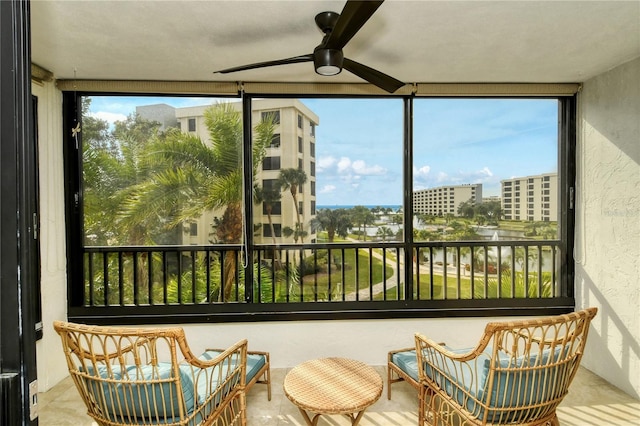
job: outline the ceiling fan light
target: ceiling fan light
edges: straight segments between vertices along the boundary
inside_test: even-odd
[[[343,55],[342,50],[321,48],[314,51],[314,60],[315,70],[318,75],[329,76],[338,74],[342,71]]]
[[[316,68],[316,72],[321,75],[326,76],[330,76],[335,75],[341,72],[341,68],[333,65],[323,65],[325,66],[320,66]]]

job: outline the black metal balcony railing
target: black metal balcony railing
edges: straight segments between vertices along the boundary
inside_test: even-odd
[[[393,311],[429,309],[445,306],[449,308],[507,308],[566,307],[570,302],[562,268],[563,253],[560,242],[553,240],[537,241],[415,242],[409,259],[404,243],[363,242],[359,243],[263,245],[254,247],[251,262],[247,262],[246,253],[239,245],[118,247],[84,247],[84,282],[81,289],[83,306],[70,306],[70,316],[88,317],[140,315],[152,317],[187,314],[197,316],[236,315],[273,312],[279,313],[337,311]]]

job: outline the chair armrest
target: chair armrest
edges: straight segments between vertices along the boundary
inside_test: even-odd
[[[241,353],[242,364],[246,365],[246,358],[248,343],[246,339],[237,342],[227,349],[216,349],[222,353],[210,360],[201,359],[194,356],[190,351],[188,355],[184,353],[186,362],[198,368],[209,368],[217,365],[226,359],[230,358],[235,353]]]
[[[398,353],[411,351],[414,350],[415,350],[415,345],[414,347],[410,347],[398,349],[395,349],[388,352],[388,356],[389,358],[393,355]]]
[[[235,399],[238,392],[244,392],[247,360],[247,340],[241,340],[222,352],[214,358],[209,360],[195,357],[189,352],[185,358],[184,363],[180,364],[179,369],[190,374],[193,384],[193,390],[194,410],[191,415],[196,417],[200,415],[205,418],[215,411],[218,406],[228,404],[230,400]]]
[[[419,362],[424,356],[423,350],[435,350],[436,352],[449,359],[462,362],[471,360],[477,357],[481,353],[484,348],[480,346],[473,348],[468,352],[462,353],[452,351],[441,342],[437,342],[417,332],[415,336],[416,345],[415,349],[418,357]]]

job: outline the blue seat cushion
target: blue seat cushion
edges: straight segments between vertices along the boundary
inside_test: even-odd
[[[266,356],[261,354],[253,354],[247,353],[246,379],[245,379],[247,383],[251,381],[266,364]],[[215,350],[207,350],[201,355],[197,358],[204,360],[211,360],[220,355],[223,351]]]
[[[559,369],[568,368],[568,364],[564,363],[555,364],[570,350],[568,346],[563,350],[559,345],[553,352],[548,349],[535,353],[514,358],[504,352],[499,352],[495,367],[492,390],[488,393],[485,385],[477,396],[489,407],[488,421],[510,422],[516,420],[523,413],[512,410],[525,405],[536,404],[556,398],[557,378],[566,376]],[[484,363],[483,373],[485,382],[487,381],[490,368],[490,360],[486,359]]]
[[[485,408],[474,400],[482,402],[489,410],[487,422],[510,422],[518,419],[523,413],[517,410],[518,407],[539,403],[549,399],[554,390],[555,370],[561,366],[546,367],[549,363],[556,362],[561,355],[561,347],[556,348],[552,360],[549,359],[551,351],[547,349],[540,352],[515,358],[506,353],[500,351],[496,360],[492,389],[488,389],[491,366],[492,349],[488,347],[472,362],[462,363],[438,356],[434,358],[445,364],[436,366],[445,374],[425,365],[425,374],[429,377],[448,395],[476,417],[483,417]],[[451,351],[457,353],[467,353],[470,349]]]
[[[417,382],[419,381],[418,372],[418,366],[417,361],[416,350],[410,350],[392,354],[391,358],[391,362],[395,365],[402,371]]]
[[[476,377],[476,372],[473,366],[473,362],[456,362],[438,353],[430,358],[425,355],[425,359],[436,360],[435,364],[436,369],[425,363],[424,370],[426,375],[433,381],[448,395],[453,398],[463,407],[468,411],[475,414],[481,409],[481,405],[475,402],[479,399],[478,390],[482,390],[485,385],[488,368],[482,368],[478,373],[478,377]],[[487,348],[486,351],[478,355],[476,365],[487,366],[486,362],[490,359],[491,348]],[[473,350],[473,348],[468,348],[455,350],[448,347],[444,348],[455,354],[466,354]]]
[[[116,367],[109,373],[106,366],[98,366],[96,374],[90,365],[87,369],[88,374],[97,376],[101,379],[108,378],[115,382],[107,382],[88,379],[87,386],[100,406],[106,411],[107,417],[121,421],[142,424],[169,424],[180,420],[179,404],[180,398],[184,398],[185,413],[187,417],[204,404],[212,392],[218,391],[216,397],[189,424],[198,424],[202,419],[202,415],[208,415],[231,390],[237,381],[226,382],[225,389],[218,389],[219,366],[202,369],[186,364],[180,364],[178,370],[180,378],[180,390],[175,382],[145,383],[136,383],[136,381],[153,380],[169,380],[175,377],[171,363],[162,362],[156,367],[148,365],[140,367],[132,366]],[[227,363],[222,368],[222,376],[227,375]]]
[[[150,419],[179,417],[179,408],[180,398],[184,398],[185,409],[187,413],[193,412],[195,403],[195,393],[193,377],[190,370],[180,367],[177,372],[180,377],[180,390],[175,382],[169,381],[154,383],[138,383],[138,381],[160,381],[173,379],[176,377],[171,363],[159,363],[156,367],[149,365],[138,367],[131,365],[113,368],[110,375],[105,365],[97,367],[95,374],[92,366],[87,368],[88,374],[97,376],[101,379],[108,378],[115,381],[110,383],[99,380],[88,380],[88,386],[96,400],[110,415],[120,417],[120,412],[126,417],[145,418]],[[204,388],[197,391],[199,403],[204,402],[202,394],[206,392],[206,382]],[[199,383],[198,388],[203,387]]]

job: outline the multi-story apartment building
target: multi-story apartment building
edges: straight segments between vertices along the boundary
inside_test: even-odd
[[[501,180],[501,206],[504,220],[549,221],[557,221],[558,217],[558,186],[557,173],[548,173],[539,175],[510,178],[512,179]]]
[[[413,206],[414,214],[425,214],[439,216],[443,216],[448,214],[457,215],[457,211],[460,204],[467,201],[472,200],[474,204],[478,204],[482,202],[482,184],[467,184],[459,185],[445,186],[414,191],[413,194]]]
[[[297,189],[297,199],[303,230],[308,233],[304,238],[304,242],[314,242],[316,237],[311,231],[310,222],[316,215],[316,173],[315,130],[319,122],[318,116],[301,102],[295,99],[264,99],[252,101],[252,123],[258,123],[269,115],[274,120],[275,126],[273,138],[266,150],[266,155],[262,164],[258,165],[255,181],[265,187],[275,187],[281,170],[291,168],[303,169],[306,174],[307,182]],[[273,228],[277,242],[281,243],[294,242],[294,236],[285,237],[283,230],[287,227],[296,229],[297,217],[292,196],[289,191],[283,191],[279,202],[273,204],[271,213]],[[208,131],[205,124],[204,112],[208,105],[174,109],[178,127],[184,132],[193,133],[206,142],[209,138]],[[184,242],[191,244],[208,244],[213,238],[214,232],[213,225],[215,216],[220,216],[221,212],[211,211],[183,226]],[[254,233],[256,243],[272,243],[273,239],[265,205],[254,205],[254,224],[261,224],[261,229]],[[166,114],[166,108],[157,108],[153,106],[137,107],[136,112],[145,118],[160,121],[154,116],[153,111],[162,111]],[[231,104],[240,111],[242,107],[242,102],[235,102]]]

